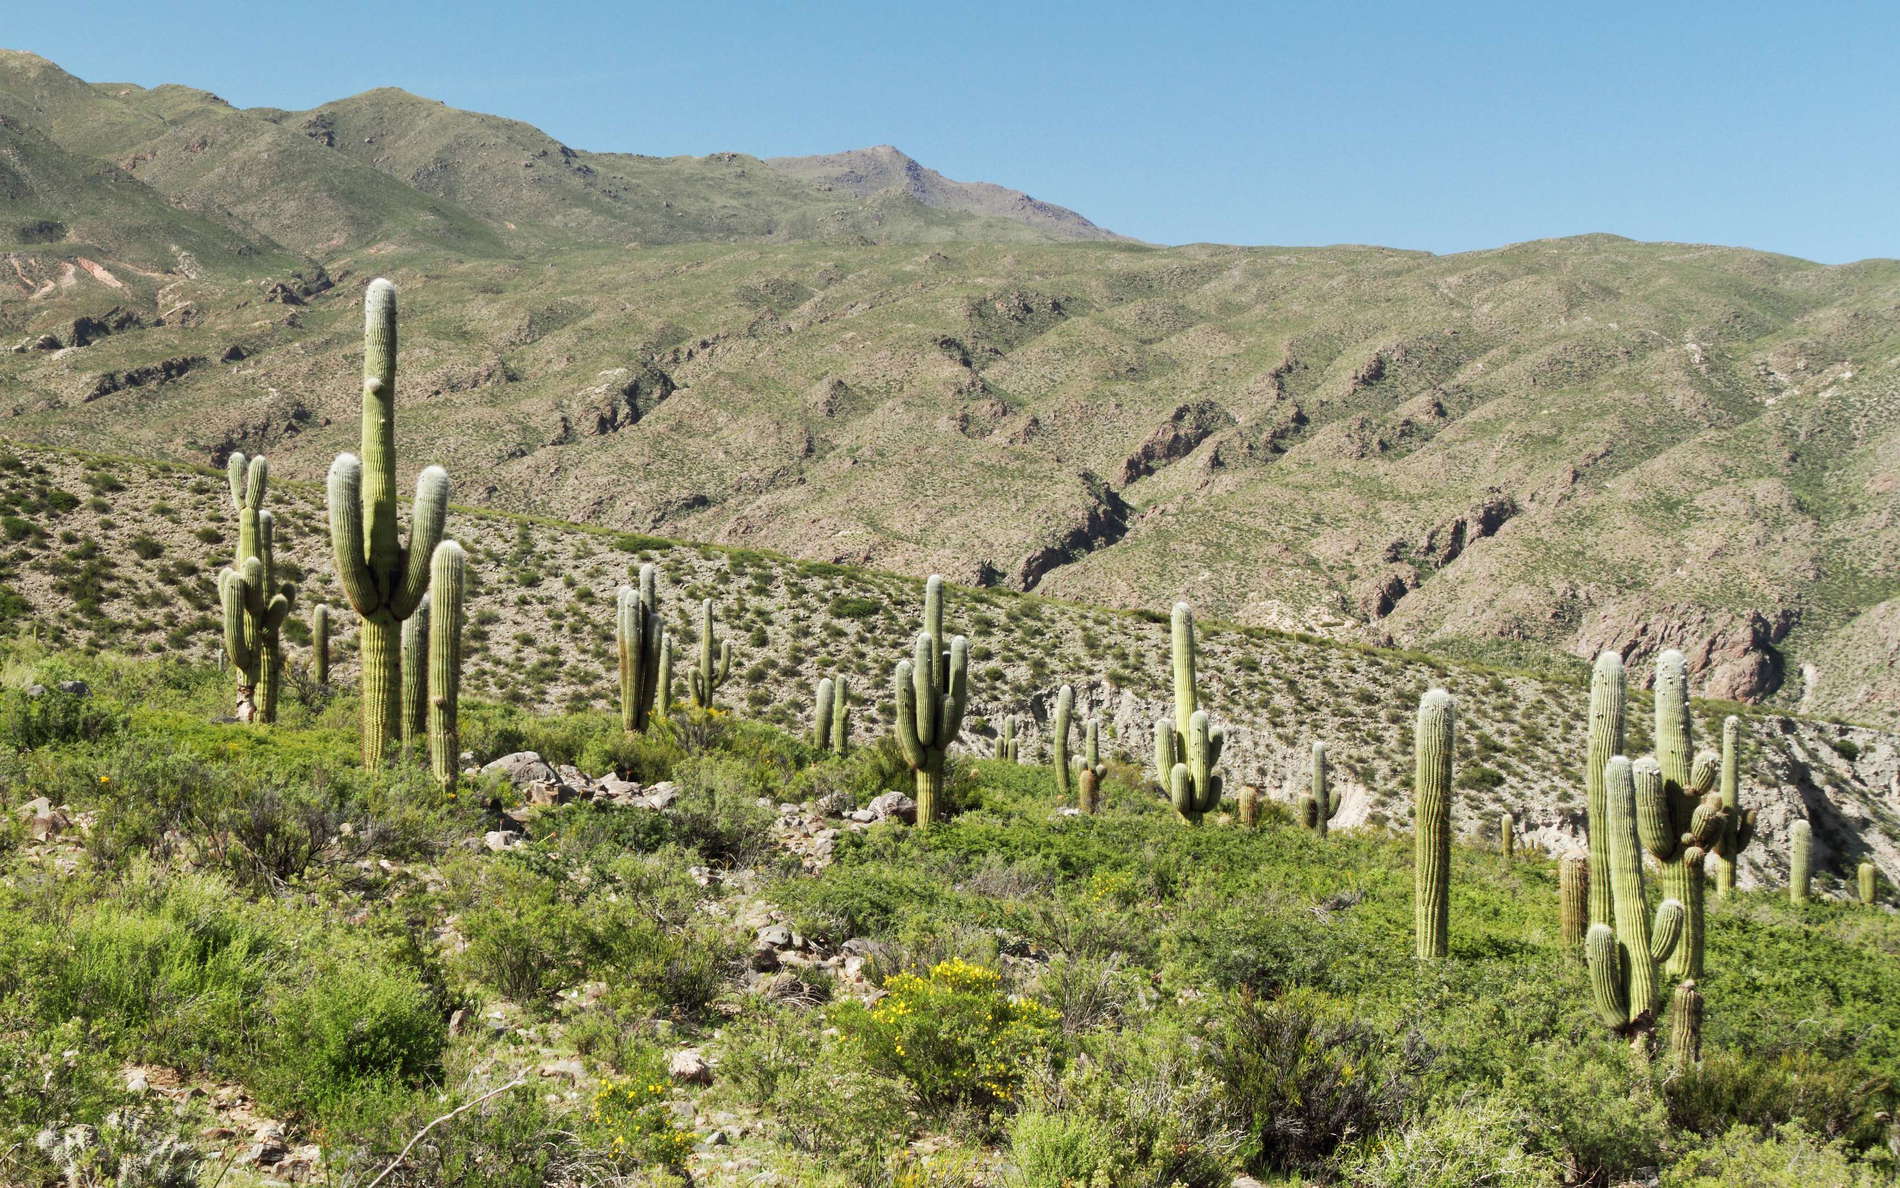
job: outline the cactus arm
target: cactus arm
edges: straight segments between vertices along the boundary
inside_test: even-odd
[[[1629,987],[1621,948],[1614,930],[1608,924],[1596,923],[1590,926],[1584,942],[1586,961],[1590,977],[1593,1004],[1603,1022],[1614,1029],[1622,1029],[1630,1023]]]
[[[1646,904],[1641,850],[1637,839],[1635,781],[1631,762],[1623,756],[1613,757],[1605,768],[1606,846],[1609,861],[1616,935],[1625,958],[1631,1025],[1641,1025],[1653,1020],[1658,1005],[1657,974],[1649,913]]]
[[[823,677],[816,684],[814,703],[813,745],[816,750],[823,752],[829,749],[832,725],[834,684],[832,677]]]
[[[925,582],[925,621],[924,632],[931,641],[930,663],[927,668],[920,666],[921,671],[932,687],[940,691],[947,687],[946,675],[943,671],[944,611],[943,580],[940,575],[931,574]]]
[[[1714,752],[1705,750],[1697,753],[1693,762],[1687,791],[1699,798],[1707,795],[1716,789],[1721,767],[1721,756]]]
[[[669,718],[672,705],[672,673],[674,658],[674,644],[661,625],[657,644],[659,660],[656,666],[655,689],[653,700],[653,710],[663,722]]]
[[[831,748],[838,756],[844,756],[848,749],[850,712],[848,678],[841,673],[836,679],[833,690],[833,702]]]
[[[1658,907],[1652,927],[1649,953],[1651,962],[1659,964],[1668,960],[1677,950],[1683,939],[1686,914],[1685,906],[1676,899],[1665,899]]]
[[[243,673],[248,673],[255,663],[254,653],[246,634],[245,618],[246,614],[243,576],[226,568],[220,573],[219,586],[226,649],[233,667]]]
[[[366,560],[361,500],[363,466],[356,456],[346,453],[338,456],[330,468],[327,487],[333,562],[344,594],[357,614],[366,618],[382,610],[382,601]]]
[[[624,583],[616,591],[614,623],[622,731],[632,732],[638,729],[638,704],[642,673],[640,668],[643,657],[642,640],[642,626],[638,620],[635,590]]]
[[[399,736],[405,747],[416,747],[426,735],[430,645],[429,608],[417,607],[415,612],[401,622],[401,674]]]
[[[1632,771],[1637,818],[1638,836],[1645,850],[1660,861],[1666,862],[1675,856],[1680,842],[1680,836],[1671,819],[1664,776],[1660,764],[1656,759],[1646,757],[1636,761]]]
[[[328,605],[320,604],[313,609],[311,621],[312,637],[312,653],[311,670],[313,680],[320,686],[327,685],[329,681],[330,637],[330,618]]]
[[[395,286],[384,278],[372,280],[365,292],[365,344],[361,434],[364,469],[362,496],[367,521],[365,558],[371,570],[386,581],[401,570],[402,561],[396,505],[395,475],[394,404],[397,352],[397,302]],[[382,593],[390,594],[394,584],[391,580]]]
[[[1189,721],[1198,707],[1196,680],[1196,649],[1194,623],[1191,607],[1185,602],[1177,602],[1173,608],[1171,620],[1171,647],[1175,705],[1175,732],[1184,738],[1189,734]]]
[[[936,642],[928,632],[922,632],[915,638],[911,665],[914,694],[913,728],[920,744],[927,748],[936,744],[936,727],[940,709],[938,701],[940,691],[931,677],[940,664]]]
[[[1328,783],[1327,759],[1325,743],[1316,741],[1312,746],[1311,776],[1310,791],[1307,797],[1313,803],[1308,811],[1303,803],[1303,812],[1310,811],[1312,819],[1308,826],[1323,838],[1327,832],[1327,826],[1337,808],[1331,804]]]
[[[946,751],[949,745],[957,739],[967,703],[968,691],[968,642],[966,637],[956,636],[951,641],[949,652],[949,686],[943,698],[943,711],[936,730],[937,750]]]
[[[1189,766],[1185,763],[1177,763],[1171,770],[1168,783],[1172,803],[1182,819],[1191,823],[1197,822],[1199,818]]]
[[[1626,679],[1621,654],[1605,650],[1598,657],[1592,674],[1585,773],[1589,889],[1588,918],[1593,923],[1609,923],[1613,914],[1610,881],[1610,865],[1602,843],[1607,836],[1604,794],[1604,768],[1611,758],[1623,752],[1626,708]]]
[[[1154,729],[1154,750],[1156,766],[1156,777],[1161,787],[1171,793],[1173,768],[1179,760],[1179,755],[1173,723],[1165,717],[1156,721]]]
[[[895,716],[899,746],[908,765],[915,769],[921,768],[925,762],[924,745],[918,731],[918,709],[914,666],[911,660],[898,661],[894,671],[893,688],[896,709]]]
[[[421,606],[428,589],[433,553],[441,540],[450,492],[450,480],[445,470],[438,466],[429,466],[419,475],[412,509],[410,538],[400,581],[390,599],[391,608],[397,617],[406,619]]]
[[[1057,696],[1052,727],[1052,763],[1059,797],[1065,802],[1071,799],[1073,794],[1073,780],[1069,765],[1068,745],[1074,698],[1073,686],[1065,684],[1060,689]]]
[[[443,540],[433,550],[430,567],[428,622],[427,730],[432,774],[443,788],[451,787],[456,780],[460,759],[459,722],[459,689],[461,680],[466,554],[455,540]]]
[[[233,451],[226,460],[226,475],[234,510],[242,510],[245,505],[245,487],[247,472],[247,457],[240,451]]]

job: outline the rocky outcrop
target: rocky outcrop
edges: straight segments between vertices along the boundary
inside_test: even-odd
[[[1081,478],[1091,500],[1079,521],[1073,523],[1051,544],[1032,552],[1023,559],[1012,579],[1012,585],[1021,590],[1032,590],[1045,574],[1057,567],[1071,562],[1088,553],[1115,543],[1126,535],[1131,510],[1114,489],[1092,474],[1084,473]]]
[[[604,436],[634,425],[674,393],[678,388],[671,376],[648,360],[629,367],[611,369],[598,374],[600,382],[576,397],[577,409],[571,414],[562,414],[560,427],[550,444],[565,444],[581,436]]]
[[[1633,675],[1645,673],[1654,655],[1671,648],[1685,653],[1696,692],[1703,697],[1748,702],[1757,701],[1780,688],[1784,673],[1784,661],[1776,647],[1796,622],[1794,611],[1784,608],[1766,615],[1758,611],[1727,612],[1687,604],[1660,608],[1620,604],[1599,609],[1579,630],[1572,652],[1588,658],[1608,649],[1619,652],[1631,666]]]
[[[1472,542],[1495,534],[1519,509],[1516,500],[1494,486],[1466,512],[1428,530],[1418,544],[1414,552],[1420,563],[1439,568],[1457,559]]]
[[[1204,400],[1181,404],[1174,409],[1167,420],[1155,428],[1123,462],[1114,481],[1117,487],[1124,487],[1189,454],[1212,434],[1236,424],[1236,418],[1217,401]]]
[[[173,381],[208,362],[204,356],[179,356],[146,366],[123,371],[107,372],[99,376],[86,391],[81,401],[88,403],[110,394],[128,389],[158,385]]]

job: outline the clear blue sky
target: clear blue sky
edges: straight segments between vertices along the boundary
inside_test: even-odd
[[[788,3],[677,0],[663,5],[555,0],[536,13],[523,3],[293,3],[15,4],[0,36],[93,81],[189,82],[240,104],[301,108],[383,84],[530,122],[578,148],[659,153],[806,154],[890,142],[954,178],[996,181],[1078,210],[1107,227],[1156,242],[1374,243],[1444,252],[1581,232],[1752,246],[1831,262],[1900,254],[1900,3],[1439,3],[1336,0],[1332,3]]]

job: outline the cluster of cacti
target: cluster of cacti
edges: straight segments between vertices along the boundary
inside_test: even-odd
[[[660,718],[664,718],[670,694],[669,681],[660,680],[670,646],[659,603],[657,566],[650,563],[641,565],[637,588],[624,584],[617,588],[615,622],[621,725],[626,732],[646,731],[653,718],[657,702]]]
[[[1329,823],[1338,812],[1339,802],[1331,793],[1325,743],[1316,741],[1312,745],[1312,755],[1310,779],[1310,791],[1302,794],[1299,800],[1300,819],[1303,825],[1322,837],[1326,835]]]
[[[462,638],[465,616],[466,554],[457,541],[445,540],[436,546],[431,561],[427,679],[427,732],[432,773],[445,788],[453,785],[459,768],[460,744],[458,712],[462,662]]]
[[[1641,1039],[1651,1033],[1659,1004],[1658,967],[1678,946],[1684,927],[1685,905],[1673,898],[1664,898],[1652,920],[1649,914],[1638,831],[1636,774],[1629,758],[1618,755],[1605,764],[1600,837],[1593,837],[1604,856],[1614,924],[1593,921],[1585,937],[1586,962],[1589,968],[1593,1004],[1601,1020],[1621,1033]]]
[[[1414,801],[1415,829],[1415,935],[1417,957],[1428,960],[1442,958],[1448,954],[1450,838],[1450,814],[1455,717],[1454,698],[1443,689],[1431,689],[1423,695],[1416,720]]]
[[[715,638],[713,600],[707,599],[701,603],[700,634],[698,645],[698,660],[688,673],[690,695],[695,707],[702,710],[711,710],[717,691],[729,679],[732,662],[731,642]]]
[[[1102,796],[1102,784],[1107,772],[1106,764],[1101,761],[1099,746],[1099,721],[1091,718],[1085,726],[1085,746],[1083,762],[1078,774],[1078,807],[1083,814],[1094,814],[1099,810]]]
[[[1666,963],[1665,972],[1674,979],[1700,977],[1704,958],[1703,864],[1707,849],[1724,834],[1730,815],[1715,785],[1723,762],[1713,752],[1692,753],[1687,663],[1682,653],[1671,649],[1657,658],[1655,686],[1655,772],[1640,762],[1636,765],[1637,824],[1642,844],[1660,866],[1662,893],[1683,903],[1685,914],[1683,941]]]
[[[1000,724],[993,757],[1014,763],[1019,761],[1019,741],[1017,735],[1017,718],[1013,715],[1004,717]]]
[[[943,596],[941,576],[931,575],[926,583],[924,630],[916,637],[913,658],[897,662],[893,679],[899,747],[914,776],[917,824],[926,827],[938,817],[947,749],[960,731],[968,696],[968,640],[959,635],[945,645],[943,634]]]
[[[1588,859],[1580,855],[1566,855],[1559,863],[1559,904],[1560,938],[1565,948],[1573,951],[1582,944],[1590,921],[1588,917],[1588,900],[1589,880]]]
[[[1074,688],[1066,684],[1059,689],[1053,714],[1051,748],[1051,763],[1054,771],[1059,799],[1066,802],[1072,799],[1074,779],[1069,766],[1068,746],[1074,702]]]
[[[330,618],[328,605],[318,604],[313,610],[310,623],[312,637],[311,650],[311,678],[317,686],[327,686],[329,682],[330,656]]]
[[[816,690],[813,741],[816,750],[842,756],[846,754],[849,734],[849,698],[847,678],[843,674],[819,680]]]
[[[1198,707],[1196,676],[1196,640],[1191,608],[1183,601],[1173,607],[1171,641],[1175,712],[1173,720],[1159,719],[1155,726],[1156,774],[1182,820],[1194,824],[1220,805],[1222,776],[1215,771],[1225,742],[1225,731],[1211,726],[1206,712]]]
[[[236,675],[236,719],[268,723],[275,721],[282,665],[280,630],[296,594],[295,585],[275,581],[273,544],[274,526],[272,514],[263,507],[268,478],[268,464],[262,456],[248,459],[236,451],[229,457],[227,470],[231,495],[239,516],[239,536],[234,564],[221,571],[218,579],[226,654]]]
[[[333,559],[342,589],[359,618],[358,648],[361,663],[362,751],[365,765],[380,767],[398,724],[401,674],[401,626],[421,604],[427,590],[432,553],[441,539],[449,492],[448,474],[436,465],[424,469],[418,479],[407,548],[401,542],[395,493],[394,395],[397,348],[396,293],[391,283],[379,278],[368,285],[365,301],[365,348],[361,441],[362,457],[343,453],[331,466],[328,483],[328,506]]]
[[[400,653],[399,737],[406,755],[418,754],[427,739],[428,722],[429,672],[431,603],[425,600],[402,625]]]
[[[1791,902],[1798,905],[1807,903],[1811,898],[1812,832],[1809,822],[1804,819],[1797,819],[1790,825],[1790,865],[1789,894]]]
[[[1726,896],[1733,890],[1737,859],[1753,838],[1756,817],[1753,811],[1743,812],[1739,799],[1739,741],[1740,719],[1731,714],[1725,718],[1723,726],[1719,789],[1724,812],[1722,828],[1711,849],[1715,857],[1715,882],[1718,896]]]

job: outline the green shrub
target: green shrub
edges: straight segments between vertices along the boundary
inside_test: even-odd
[[[1765,1137],[1752,1127],[1736,1126],[1718,1138],[1685,1153],[1660,1175],[1660,1188],[1872,1188],[1893,1183],[1892,1168],[1881,1170],[1855,1159],[1841,1140],[1823,1140],[1792,1121],[1777,1127],[1771,1136]]]
[[[0,739],[8,746],[20,749],[32,749],[48,745],[97,741],[122,730],[127,725],[127,716],[123,711],[96,698],[65,692],[55,688],[45,688],[35,696],[17,688],[0,691]]]
[[[1347,1175],[1356,1188],[1464,1188],[1479,1184],[1501,1188],[1557,1188],[1566,1183],[1563,1166],[1548,1155],[1524,1149],[1523,1137],[1536,1129],[1536,1115],[1487,1098],[1467,1105],[1445,1102],[1400,1132],[1387,1134],[1368,1146],[1368,1152],[1352,1163]]]

